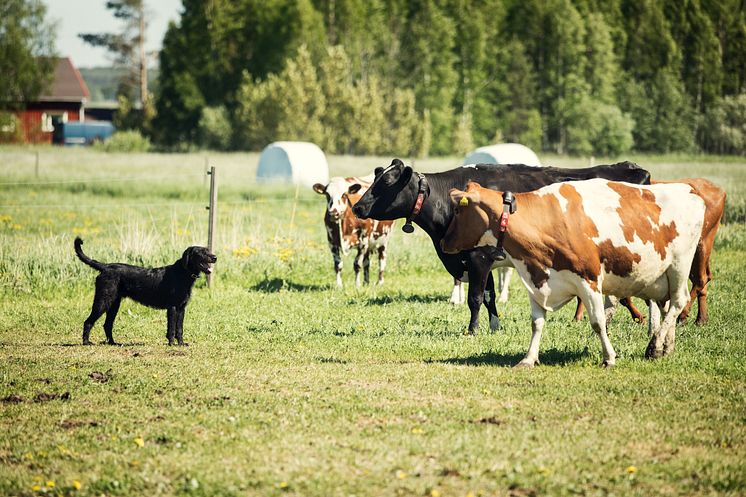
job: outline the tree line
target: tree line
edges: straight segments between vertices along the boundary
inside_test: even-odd
[[[476,146],[505,141],[520,142],[538,150],[587,155],[617,155],[632,149],[644,152],[701,152],[731,154],[746,154],[746,1],[737,0],[182,0],[180,20],[170,25],[163,39],[157,89],[152,99],[146,87],[129,82],[120,86],[118,128],[136,128],[164,149],[210,148],[256,150],[275,140],[307,140],[319,143],[328,153],[379,154],[410,156],[462,154]],[[144,0],[109,0],[106,5],[127,24],[122,35],[81,35],[87,41],[110,48],[120,59],[133,61],[133,74],[143,73]],[[21,33],[34,23],[12,21],[6,33]],[[9,0],[8,5],[29,6],[43,10],[39,0]],[[21,59],[5,49],[9,76]],[[11,83],[5,88],[31,87]]]
[[[513,140],[541,150],[574,154],[616,155],[632,149],[648,152],[700,151],[716,153],[746,152],[746,8],[742,0],[383,0],[184,0],[181,21],[168,27],[160,57],[160,79],[152,131],[155,141],[167,147],[194,143],[217,148],[259,149],[274,139],[312,140],[331,153],[421,155],[461,154],[477,145]]]

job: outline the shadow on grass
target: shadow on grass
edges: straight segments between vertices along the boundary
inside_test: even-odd
[[[423,303],[446,302],[447,297],[443,294],[437,293],[439,294],[429,294],[421,295],[417,294],[411,295],[400,294],[388,295],[359,299],[354,299],[349,303],[362,303],[365,305],[384,305],[394,303],[406,302],[413,303]]]
[[[272,278],[270,279],[265,279],[252,286],[250,290],[266,293],[275,293],[282,290],[293,291],[322,291],[330,289],[328,285],[307,284],[301,283],[297,283],[281,278]]]
[[[439,363],[474,366],[481,366],[490,365],[506,367],[511,367],[516,365],[524,358],[525,354],[521,353],[505,354],[490,352],[480,354],[470,356],[426,361],[432,363]],[[577,362],[587,354],[581,351],[570,351],[564,350],[550,349],[541,352],[539,357],[541,365],[554,366],[561,366]]]

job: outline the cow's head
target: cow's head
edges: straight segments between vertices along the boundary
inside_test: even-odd
[[[317,182],[312,188],[318,193],[326,196],[327,202],[327,214],[333,221],[338,221],[343,215],[348,206],[348,195],[351,193],[357,193],[363,186],[359,183],[354,183],[350,184],[345,178],[332,178],[328,185],[323,185]]]
[[[466,191],[451,189],[449,193],[454,210],[454,214],[446,233],[441,242],[441,248],[445,253],[453,254],[487,244],[483,238],[485,234],[489,229],[489,216],[481,202],[480,187],[477,183],[470,182]]]
[[[393,220],[408,216],[412,210],[417,193],[417,181],[413,180],[413,171],[411,167],[407,166],[399,159],[394,159],[387,168],[379,167],[375,169],[375,178],[373,183],[352,209],[357,217],[365,219],[370,218],[378,220]]]

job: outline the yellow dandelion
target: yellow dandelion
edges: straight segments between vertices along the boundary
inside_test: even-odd
[[[417,427],[413,428],[412,427],[411,433],[416,434],[422,434],[423,432],[423,430],[421,428]]]
[[[35,486],[34,484],[31,488],[33,492],[39,492],[41,490],[41,486],[37,484]]]
[[[138,437],[133,440],[136,445],[141,448],[144,447],[145,442],[143,438],[142,437]]]
[[[432,489],[430,493],[430,496],[433,497],[441,497],[441,495],[442,495],[440,491],[436,489]]]
[[[82,485],[80,481],[78,480],[73,480],[71,484],[72,488],[73,488],[76,490],[80,490],[82,487]]]
[[[283,481],[279,483],[279,488],[282,489],[287,489],[289,486],[288,482],[284,481]]]
[[[34,455],[30,452],[26,452],[23,457],[28,460],[32,460],[34,459]]]
[[[398,470],[396,473],[396,477],[401,480],[402,480],[408,477],[407,473],[401,470]]]
[[[469,491],[466,495],[465,497],[475,497],[475,494],[471,491]]]
[[[633,465],[631,465],[626,468],[626,472],[629,474],[633,474],[637,472],[637,468]]]
[[[54,488],[55,486],[55,482],[53,480],[49,480],[46,482],[46,486],[49,488]]]

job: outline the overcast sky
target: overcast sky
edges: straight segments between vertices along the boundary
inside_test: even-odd
[[[43,0],[48,8],[47,15],[49,19],[57,21],[57,40],[56,47],[60,56],[70,56],[77,67],[111,66],[111,59],[106,50],[85,44],[77,35],[86,32],[118,32],[122,24],[105,8],[106,0]],[[169,21],[178,21],[181,8],[181,0],[146,0],[146,7],[151,12],[149,26],[146,38],[148,51],[159,50]]]

